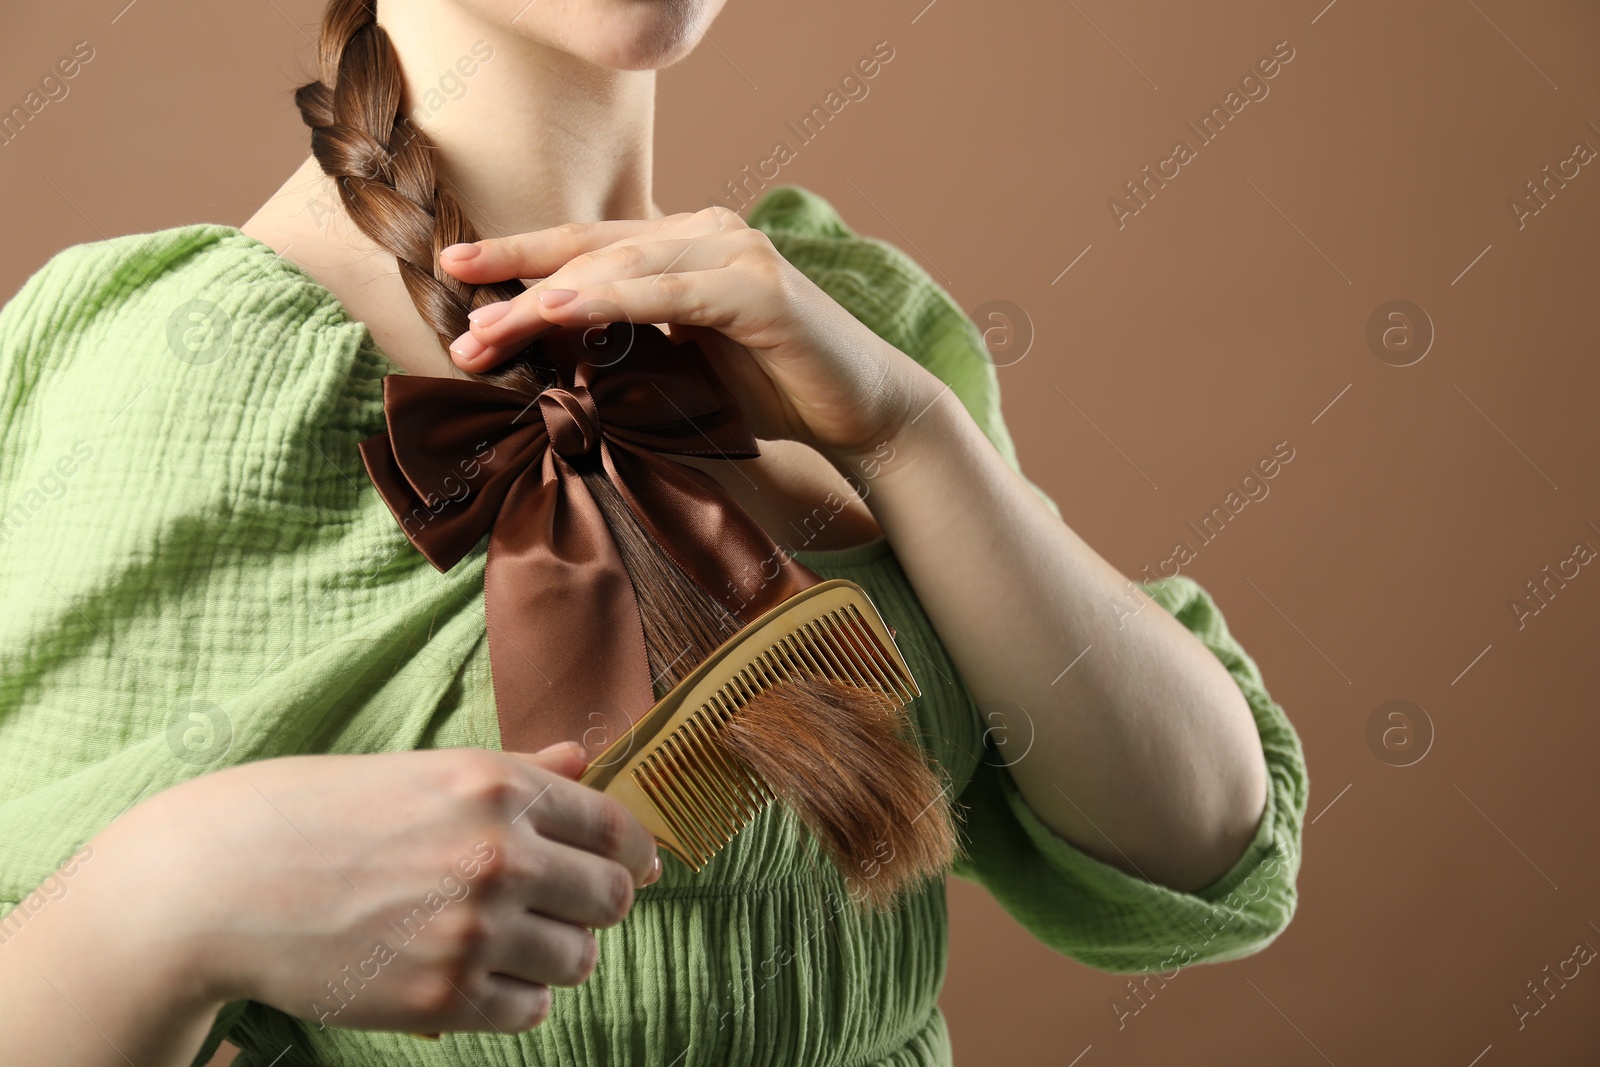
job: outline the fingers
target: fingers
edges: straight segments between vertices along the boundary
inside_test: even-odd
[[[483,939],[483,948],[462,965],[418,978],[410,1003],[417,1014],[409,1024],[418,1032],[499,1030],[506,1033],[530,1030],[547,1019],[553,1006],[552,986],[578,986],[588,979],[597,965],[599,946],[595,936],[590,930],[520,910],[492,924],[493,935]]]
[[[707,233],[745,226],[742,218],[728,208],[708,208],[698,212],[684,212],[649,220],[610,220],[582,223],[576,222],[501,238],[490,238],[463,245],[452,245],[440,253],[440,265],[461,280],[476,284],[520,278],[546,278],[575,256],[621,241],[671,232],[684,236]],[[477,249],[464,259],[460,251]]]
[[[536,1027],[548,1018],[553,1002],[552,992],[548,986],[501,974],[484,973],[472,980],[451,981],[442,977],[422,983],[411,999],[415,1005],[414,1031],[432,1036],[446,1031],[481,1032],[492,1030],[503,1033],[522,1032]]]
[[[567,741],[546,748],[537,753],[528,754],[520,753],[515,754],[521,759],[566,778],[577,780],[588,767],[587,749],[578,741]]]
[[[678,215],[654,220],[612,220],[590,223],[572,223],[500,238],[486,238],[472,243],[452,245],[440,252],[440,266],[461,280],[476,284],[519,278],[545,278],[571,258],[591,249],[653,232],[682,221]]]
[[[540,914],[550,919],[589,928],[606,928],[621,922],[632,908],[636,881],[622,865],[561,843],[547,840],[542,842],[534,859],[534,871],[514,900],[519,909]]]
[[[598,281],[585,287],[570,302],[554,309],[543,309],[539,314],[563,325],[605,321],[655,322],[666,321],[707,328],[754,339],[777,318],[778,308],[771,291],[755,283],[754,279],[731,270],[695,270]]]
[[[521,912],[497,925],[496,935],[487,946],[481,962],[489,971],[531,983],[555,986],[577,986],[588,980],[597,965],[599,946],[595,934],[580,926],[557,921],[537,913]]]
[[[468,371],[482,371],[521,351],[530,339],[551,326],[591,326],[613,321],[641,323],[672,323],[716,329],[760,347],[764,332],[781,317],[784,305],[780,279],[775,270],[739,269],[741,264],[710,249],[696,249],[680,256],[651,255],[632,266],[621,265],[622,257],[585,268],[585,279],[567,282],[559,271],[550,289],[539,288],[479,311],[503,308],[500,317],[487,326],[474,325],[450,346],[457,365]],[[539,294],[559,291],[571,294],[554,307],[543,304]],[[662,250],[681,248],[680,242],[660,242]],[[649,249],[653,246],[623,245],[623,249]],[[707,269],[695,269],[701,262],[710,265]]]
[[[405,1000],[414,1014],[407,1024],[413,1032],[435,1035],[444,1031],[478,1032],[492,1030],[508,1033],[530,1030],[548,1019],[553,1003],[552,986],[578,986],[588,979],[597,965],[599,945],[591,931],[519,909],[492,924],[492,935],[482,938],[482,948],[456,965],[416,976]]]
[[[552,326],[577,322],[586,325],[626,316],[635,322],[682,321],[671,315],[641,318],[606,307],[601,318],[585,312],[595,309],[596,286],[615,280],[701,271],[717,271],[743,260],[776,265],[778,255],[765,234],[749,227],[732,211],[709,211],[642,222],[578,224],[477,243],[478,254],[465,261],[441,254],[441,265],[464,280],[480,283],[510,277],[537,277],[543,279],[522,295],[477,309],[469,315],[470,329],[450,345],[457,365],[468,371],[484,371],[526,347],[529,341]]]
[[[524,820],[544,838],[562,843],[620,864],[632,875],[634,885],[648,884],[658,867],[655,838],[616,800],[596,790],[564,778],[556,778],[532,783],[531,799],[522,810],[514,815],[513,822]],[[524,765],[540,766],[540,757],[516,753],[506,753]]]
[[[713,272],[732,265],[751,241],[716,238],[678,238],[667,240],[617,244],[573,258],[536,286],[511,299],[477,309],[469,314],[470,330],[450,345],[458,365],[473,371],[521,350],[532,338],[553,325],[597,322],[590,314],[604,283],[628,277],[668,283],[678,274]],[[672,315],[632,320],[641,322],[672,321]],[[568,294],[564,302],[548,303],[562,293]],[[672,307],[671,301],[660,301],[657,306]]]

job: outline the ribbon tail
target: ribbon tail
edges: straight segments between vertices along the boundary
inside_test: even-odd
[[[592,758],[618,738],[655,703],[642,623],[632,584],[600,510],[577,473],[554,453],[547,453],[542,467],[529,470],[511,486],[490,538],[484,590],[493,682],[503,750],[533,752],[564,740],[581,740]]]

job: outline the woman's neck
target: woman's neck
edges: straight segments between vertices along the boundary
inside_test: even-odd
[[[514,235],[574,221],[662,217],[651,196],[655,70],[613,69],[596,65],[475,18],[463,5],[380,3],[377,17],[399,59],[405,86],[405,114],[433,143],[438,180],[457,200],[480,236]],[[400,280],[393,256],[370,239],[349,217],[333,181],[309,155],[266,204],[240,228],[309,273],[342,300],[353,317],[368,324],[381,348],[408,373],[462,377],[418,314]]]
[[[607,68],[518,35],[515,29],[481,21],[463,4],[419,4],[378,1],[378,18],[399,57],[405,81],[408,116],[437,146],[437,173],[485,237],[516,234],[574,221],[660,217],[652,198],[652,149],[656,75],[654,71]],[[519,18],[540,18],[540,7],[531,1]]]

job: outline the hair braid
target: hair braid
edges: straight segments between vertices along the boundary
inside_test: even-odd
[[[469,328],[469,311],[518,296],[525,288],[515,280],[477,285],[459,280],[438,267],[438,252],[451,245],[480,239],[454,194],[438,178],[432,140],[404,114],[404,83],[398,57],[385,30],[376,21],[375,0],[331,0],[325,16],[318,50],[321,79],[299,86],[294,97],[306,125],[312,129],[311,150],[325,174],[335,179],[346,213],[366,235],[396,259],[403,284],[421,316],[446,348]],[[523,383],[538,389],[543,384],[526,364],[517,361],[476,377],[501,384]]]
[[[944,788],[906,732],[906,717],[878,692],[825,679],[773,686],[753,701],[726,741],[806,823],[828,856],[868,907],[888,908],[909,885],[946,870],[958,846]],[[318,45],[319,79],[298,87],[293,96],[311,136],[311,151],[325,173],[335,179],[345,211],[363,233],[395,258],[407,293],[443,348],[469,329],[469,311],[525,292],[518,280],[478,285],[454,279],[438,266],[438,252],[452,244],[480,239],[455,196],[440,183],[432,141],[404,114],[405,88],[399,60],[386,31],[376,22],[375,0],[329,0]],[[740,628],[741,623],[683,573],[639,525],[619,493],[599,466],[580,462],[577,467],[604,515],[634,587],[658,699]],[[536,346],[476,378],[537,395],[550,381],[529,356]]]

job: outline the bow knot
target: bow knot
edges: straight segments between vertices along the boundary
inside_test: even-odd
[[[557,454],[569,459],[595,451],[600,442],[599,417],[588,390],[579,386],[571,391],[557,387],[548,388],[537,398],[537,404],[549,438],[550,446]]]
[[[656,326],[613,323],[606,326],[605,366],[587,361],[593,327],[559,327],[535,342],[527,357],[554,372],[554,383],[536,396],[479,380],[392,374],[382,381],[386,430],[359,445],[365,468],[406,535],[436,569],[447,571],[489,535],[484,597],[492,677],[504,751],[535,751],[564,740],[620,736],[656,702],[636,590],[600,506],[570,459],[595,459],[641,528],[679,571],[744,624],[821,579],[785,553],[710,475],[666,457],[676,454],[735,459],[759,456],[759,449],[732,397],[692,340],[675,345]]]

